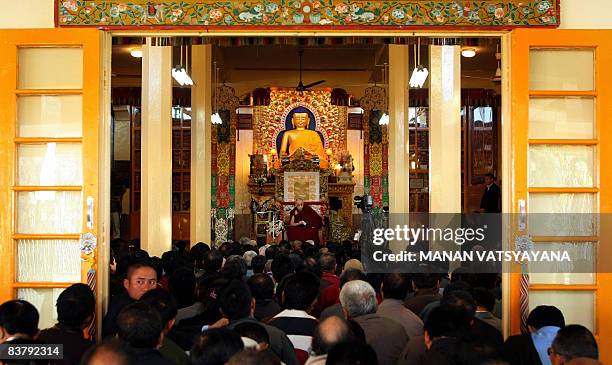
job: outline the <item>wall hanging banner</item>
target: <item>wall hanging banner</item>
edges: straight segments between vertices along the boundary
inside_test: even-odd
[[[239,27],[270,27],[293,26],[301,28],[351,28],[367,26],[399,29],[421,27],[501,28],[524,27],[555,27],[559,25],[560,0],[510,0],[476,1],[444,0],[430,1],[426,0],[366,1],[340,0],[269,0],[223,1],[201,0],[163,1],[134,0],[130,1],[86,0],[56,0],[56,23],[57,27],[76,26],[92,26],[109,28],[146,27]]]
[[[222,119],[222,124],[212,126],[211,167],[211,188],[213,227],[213,235],[216,245],[233,240],[234,228],[235,186],[236,142],[236,132],[237,118],[236,109],[240,103],[235,94],[235,90],[228,86],[223,85],[216,88],[216,100],[214,104]]]

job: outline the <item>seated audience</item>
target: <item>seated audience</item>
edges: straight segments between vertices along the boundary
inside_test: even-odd
[[[259,351],[248,349],[240,352],[233,356],[225,365],[281,365],[281,362],[274,356],[267,352],[263,351]]]
[[[186,354],[172,339],[167,336],[170,331],[176,322],[177,310],[177,303],[173,296],[163,289],[159,288],[150,291],[144,294],[139,302],[147,303],[158,311],[161,317],[163,326],[163,339],[158,349],[164,358],[178,365],[188,365],[188,359]]]
[[[454,290],[449,292],[445,291],[443,298],[440,302],[440,306],[450,313],[455,321],[461,321],[461,325],[467,329],[462,337],[469,342],[478,342],[487,347],[493,349],[492,352],[496,354],[501,352],[503,344],[503,338],[501,334],[498,330],[486,323],[476,318],[475,317],[476,306],[470,293],[460,290]]]
[[[344,264],[343,271],[344,272],[350,269],[355,269],[363,272],[364,270],[363,265],[360,260],[356,259],[350,259]]]
[[[506,341],[503,347],[503,354],[505,359],[512,365],[525,365],[529,364],[542,365],[549,365],[551,364],[548,354],[548,350],[559,330],[565,326],[565,321],[562,312],[557,308],[553,306],[546,306],[542,305],[535,308],[529,313],[526,323],[530,333],[510,336]]]
[[[134,365],[136,362],[134,355],[125,343],[115,338],[102,341],[89,349],[84,355],[80,363],[82,365]]]
[[[469,293],[470,295],[473,291],[473,287],[469,283],[462,281],[456,281],[451,283],[444,287],[443,296],[451,293],[455,291],[463,291]],[[433,301],[426,305],[419,315],[420,318],[424,321],[426,321],[427,317],[431,310],[439,306],[441,301],[437,300]]]
[[[230,320],[229,328],[232,329],[244,322],[254,322],[258,323],[253,317],[253,313],[256,301],[252,298],[247,284],[240,280],[233,280],[220,292],[220,303],[221,313]],[[283,362],[288,365],[295,365],[299,364],[292,344],[284,332],[276,327],[261,323],[268,333],[270,340],[270,348],[279,358]]]
[[[253,272],[253,274],[259,274],[264,273],[265,265],[267,260],[266,260],[265,256],[261,255],[256,255],[258,256],[253,257],[251,261],[251,269]]]
[[[392,273],[384,275],[381,292],[382,292],[383,301],[378,305],[377,314],[383,317],[388,318],[402,325],[410,338],[423,335],[423,322],[415,313],[403,306],[403,302],[407,295],[411,282],[407,274],[399,273]]]
[[[260,273],[254,275],[248,279],[248,285],[252,295],[255,300],[255,304],[254,317],[258,320],[264,322],[282,311],[278,303],[274,299],[274,282],[268,275]]]
[[[440,282],[439,275],[431,273],[422,273],[415,273],[412,277],[412,286],[414,291],[413,295],[407,298],[404,302],[404,306],[422,318],[421,313],[428,304],[441,300],[441,296],[439,293],[439,286]]]
[[[169,291],[176,300],[178,311],[176,317],[177,323],[183,319],[190,318],[199,314],[202,309],[202,303],[196,300],[196,279],[193,270],[187,267],[177,268],[170,276],[169,281]]]
[[[314,309],[319,292],[319,279],[313,274],[309,272],[299,272],[286,278],[283,294],[281,294],[284,310],[272,318],[268,323],[269,324],[278,328],[284,332],[293,344],[297,356],[302,364],[306,361],[310,347],[314,330],[318,323],[317,319],[310,314]]]
[[[433,309],[424,324],[424,339],[427,350],[416,359],[412,364],[455,364],[455,359],[457,355],[459,347],[458,337],[462,332],[467,330],[469,325],[455,316],[459,313],[452,313],[444,307],[438,307]],[[469,317],[471,313],[466,313],[463,317]]]
[[[218,276],[218,273],[223,265],[224,258],[221,252],[213,249],[205,253],[203,259],[203,268],[204,272],[199,280],[208,283],[219,277]]]
[[[247,278],[253,275],[254,273],[252,267],[252,259],[257,256],[256,252],[251,250],[247,250],[243,255],[243,259],[245,262],[247,266],[247,272],[246,276]]]
[[[189,249],[190,262],[194,269],[194,273],[196,278],[201,277],[205,271],[203,265],[203,259],[206,252],[210,251],[210,246],[202,242],[199,242]]]
[[[259,351],[264,351],[269,349],[269,336],[267,332],[263,326],[255,322],[245,322],[238,325],[233,330],[240,335],[243,341],[245,349],[250,348],[255,349]]]
[[[205,284],[202,280],[198,280],[196,292],[198,299],[202,306],[201,313],[193,317],[181,320],[177,325],[173,326],[168,335],[172,340],[184,350],[187,351],[193,346],[195,337],[201,333],[203,326],[209,329],[215,328],[219,328],[227,324],[227,319],[221,317],[219,309],[218,294],[223,287],[227,284],[228,279],[219,278],[211,283]]]
[[[328,353],[333,347],[341,343],[354,342],[358,342],[357,338],[352,332],[347,322],[341,318],[336,316],[332,316],[322,321],[316,328],[312,336],[311,355],[307,360],[306,365],[325,365]]]
[[[138,300],[148,291],[157,287],[158,281],[158,275],[155,268],[148,259],[141,259],[128,266],[126,277],[123,281],[125,292],[112,298],[102,324],[102,336],[105,337],[117,333],[117,317],[120,311],[128,305]]]
[[[358,342],[356,343],[341,343],[335,346],[330,350],[326,361],[326,365],[374,365],[383,364],[376,359],[378,355],[370,345]]]
[[[553,365],[561,365],[568,364],[573,361],[575,363],[585,359],[598,360],[599,356],[598,345],[592,333],[584,326],[574,324],[561,328],[558,332],[552,344],[548,350],[550,360]]]
[[[319,260],[322,273],[320,281],[320,291],[318,304],[319,310],[323,310],[337,302],[340,290],[339,286],[340,280],[336,273],[337,263],[335,255],[331,253],[322,254]]]
[[[126,342],[134,352],[136,361],[135,364],[150,365],[169,365],[173,363],[162,356],[158,349],[163,340],[163,323],[160,314],[155,308],[148,304],[143,302],[137,302],[128,305],[120,312],[117,318],[118,338]]]
[[[355,320],[363,329],[365,333],[367,343],[373,348],[377,355],[378,363],[383,364],[396,364],[401,353],[408,340],[408,336],[402,326],[394,321],[376,314],[377,304],[376,293],[370,284],[361,280],[354,280],[345,284],[342,288],[340,294],[340,299],[346,318]]]
[[[288,255],[280,254],[280,253],[276,255],[271,264],[271,269],[272,275],[274,280],[277,285],[281,282],[284,277],[295,272],[295,269],[291,260]]]
[[[22,340],[32,341],[38,333],[39,312],[33,305],[26,301],[22,300],[11,300],[0,305],[0,342],[5,344],[16,343]]]
[[[206,330],[197,338],[193,347],[190,352],[190,359],[191,365],[223,365],[235,354],[243,350],[243,343],[239,335],[233,331],[225,328]]]
[[[39,341],[49,344],[63,344],[63,360],[58,360],[52,362],[55,364],[79,364],[82,356],[94,343],[84,337],[84,329],[89,326],[94,317],[95,309],[95,298],[93,293],[87,284],[74,284],[64,290],[59,296],[56,303],[58,323],[53,327],[41,331],[37,338]]]
[[[500,319],[494,316],[492,312],[495,307],[495,298],[493,293],[489,290],[484,288],[479,287],[474,289],[473,294],[474,300],[476,304],[476,311],[475,318],[476,318],[496,328],[501,334],[502,328],[502,324]]]
[[[354,280],[366,280],[366,275],[361,270],[353,269],[348,269],[341,274],[340,281],[340,289],[348,282]],[[322,320],[334,315],[339,317],[344,318],[344,313],[342,307],[338,299],[337,303],[327,308],[320,313],[319,319]]]

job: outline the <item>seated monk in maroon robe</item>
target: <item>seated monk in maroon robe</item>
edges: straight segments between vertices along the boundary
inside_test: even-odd
[[[323,223],[322,219],[316,211],[309,206],[305,205],[303,200],[299,199],[295,203],[295,207],[291,210],[289,226],[287,230],[288,238],[290,240],[302,240],[300,241],[312,240],[319,243],[319,229],[322,227]]]

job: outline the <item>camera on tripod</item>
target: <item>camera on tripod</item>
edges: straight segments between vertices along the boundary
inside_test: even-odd
[[[354,205],[358,208],[363,211],[368,211],[372,209],[373,205],[373,197],[367,194],[362,195],[364,196],[355,196],[354,199]]]

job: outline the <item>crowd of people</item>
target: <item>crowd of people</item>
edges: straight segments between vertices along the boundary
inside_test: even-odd
[[[532,310],[527,320],[529,332],[504,339],[501,331],[499,281],[497,275],[476,274],[458,270],[448,277],[431,273],[366,273],[359,259],[361,255],[351,241],[319,247],[307,242],[286,242],[258,247],[255,241],[245,238],[211,249],[208,244],[198,243],[191,248],[183,241],[158,258],[120,240],[113,241],[110,286],[110,303],[102,322],[101,339],[97,343],[84,336],[94,317],[96,297],[86,284],[76,284],[65,289],[57,299],[57,325],[39,331],[39,313],[33,305],[23,300],[11,300],[0,305],[0,344],[63,344],[63,360],[53,360],[53,364],[234,365],[312,365],[463,364],[468,365],[599,364],[598,346],[593,335],[584,325],[566,323],[560,310],[552,306],[539,306]],[[4,364],[47,363],[24,360],[0,360]]]

